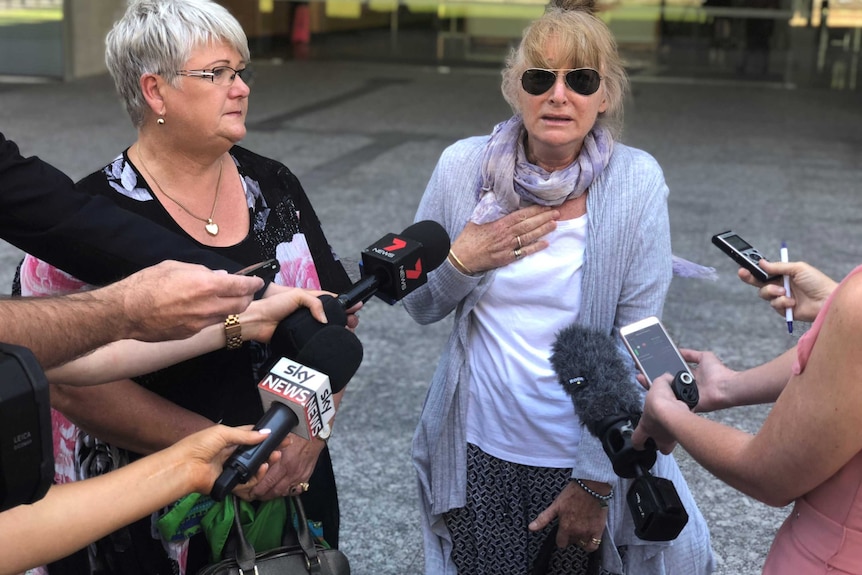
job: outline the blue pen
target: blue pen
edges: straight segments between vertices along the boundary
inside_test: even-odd
[[[793,312],[791,307],[787,307],[785,310],[785,315],[788,331],[791,335],[793,331]],[[788,263],[789,259],[788,250],[785,242],[782,242],[780,252],[780,261],[783,263]],[[790,279],[788,275],[783,275],[783,283],[786,297],[791,298],[790,283]]]

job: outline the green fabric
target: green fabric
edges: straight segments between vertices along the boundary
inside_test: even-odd
[[[157,521],[157,527],[164,540],[174,542],[190,538],[201,530],[200,525],[200,520],[210,509],[216,503],[211,499],[198,493],[193,493],[177,501],[171,509]]]
[[[222,559],[222,552],[227,541],[233,524],[234,510],[230,494],[225,501],[217,503],[207,496],[194,493],[179,499],[170,510],[158,520],[157,527],[164,541],[181,541],[203,531],[210,546],[211,561],[216,562]],[[298,516],[291,500],[289,509],[285,498],[264,502],[256,509],[248,502],[239,500],[240,521],[247,539],[258,553],[282,546],[285,525],[288,525],[288,512],[290,516],[290,525],[297,529]],[[308,528],[316,542],[328,550],[332,547],[323,539],[322,523],[307,519]]]
[[[238,500],[240,520],[246,538],[257,552],[263,552],[281,546],[287,514],[287,507],[284,498],[278,498],[263,503],[256,509],[249,502]],[[216,503],[201,520],[201,526],[210,545],[210,561],[216,562],[222,559],[222,551],[233,526],[234,516],[233,496],[229,495],[224,501]]]

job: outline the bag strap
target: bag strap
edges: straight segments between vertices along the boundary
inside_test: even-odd
[[[296,511],[297,515],[297,522],[298,526],[296,530],[299,543],[306,557],[306,561],[309,573],[314,574],[321,573],[321,560],[318,554],[318,551],[310,532],[302,503],[298,496],[291,496],[291,500]]]
[[[554,524],[542,544],[528,574],[529,575],[546,575],[549,570],[551,557],[556,546],[556,537],[558,530],[558,524]]]
[[[541,546],[528,574],[529,575],[546,575],[550,569],[551,559],[556,547],[556,538],[559,528],[559,523],[555,523],[549,532]],[[598,550],[587,553],[587,558],[586,575],[598,575],[601,571],[601,556]]]
[[[291,495],[291,500],[296,511],[298,527],[295,529],[298,542],[304,553],[309,574],[317,574],[322,573],[321,559],[309,529],[303,505],[299,497]],[[239,504],[235,496],[229,495],[234,508],[234,516],[233,529],[236,544],[235,557],[241,575],[246,574],[257,574],[256,561],[256,551],[247,539],[241,524]]]
[[[234,508],[234,519],[233,530],[235,534],[235,540],[236,544],[235,555],[237,564],[240,570],[240,574],[247,573],[257,573],[255,557],[256,553],[252,545],[248,542],[241,524],[239,504],[235,496],[229,495]]]

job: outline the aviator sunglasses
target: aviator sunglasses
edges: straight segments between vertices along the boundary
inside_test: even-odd
[[[558,73],[565,73],[565,83],[572,90],[578,94],[585,96],[593,95],[598,89],[602,78],[595,69],[587,68],[582,68],[563,70],[555,70],[536,68],[529,68],[522,74],[521,85],[527,93],[535,96],[542,95],[552,88],[556,81]]]

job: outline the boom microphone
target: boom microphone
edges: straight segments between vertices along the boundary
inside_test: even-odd
[[[216,481],[210,495],[213,500],[220,501],[239,483],[247,482],[280,444],[290,431],[306,439],[314,438],[334,418],[335,410],[332,396],[343,389],[355,373],[361,363],[363,352],[361,344],[356,336],[344,327],[326,324],[309,339],[294,361],[286,357],[280,357],[272,366],[257,386],[266,412],[254,427],[255,430],[267,428],[272,432],[259,444],[238,447],[225,463],[223,471]],[[274,335],[271,348],[280,356],[279,343]]]
[[[375,295],[392,305],[427,282],[427,274],[441,265],[447,256],[450,245],[449,235],[440,224],[432,220],[424,220],[407,227],[399,234],[388,234],[375,242],[362,252],[360,268],[362,278],[343,293],[335,297],[324,295],[320,297],[324,304],[324,310],[330,324],[347,325],[346,310],[361,302],[366,301]],[[324,325],[318,322],[306,308],[301,308],[277,325],[275,336],[286,342],[285,355],[293,357],[309,338]]]
[[[621,416],[628,417],[642,412],[642,397],[631,381],[631,373],[618,352],[612,337],[596,330],[573,324],[559,332],[552,348],[551,363],[564,389],[572,398],[577,414],[594,436],[601,438],[606,432],[609,425]]]
[[[631,381],[631,373],[624,362],[612,337],[605,333],[579,325],[573,325],[560,331],[553,345],[550,361],[563,387],[572,400],[576,412],[589,431],[601,441],[604,450],[611,460],[615,473],[623,478],[635,478],[626,496],[635,526],[635,534],[642,539],[653,541],[663,541],[675,539],[687,523],[688,516],[672,482],[664,478],[652,476],[649,472],[657,460],[656,444],[650,439],[644,450],[635,449],[631,438],[642,411],[641,395]]]

